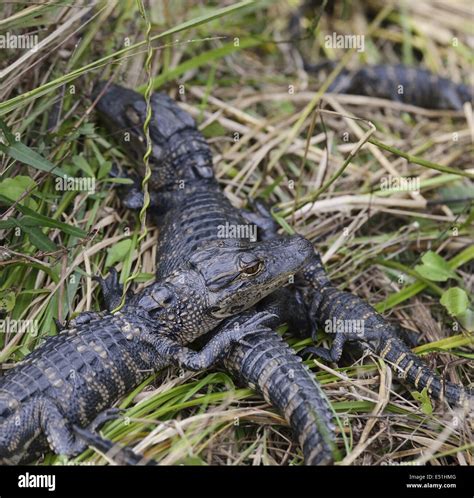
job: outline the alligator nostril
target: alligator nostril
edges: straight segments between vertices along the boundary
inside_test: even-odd
[[[139,300],[138,305],[140,307],[147,311],[151,311],[159,307],[157,302],[149,295],[146,295]]]
[[[213,174],[213,173],[212,169],[208,166],[202,166],[198,165],[193,167],[194,173],[195,173],[197,177],[204,178],[212,178]]]
[[[169,306],[173,301],[173,295],[171,291],[165,287],[161,286],[152,290],[150,294],[145,295],[144,297],[139,300],[138,305],[147,311],[151,311],[160,308],[164,308]]]
[[[151,296],[155,301],[157,303],[161,306],[169,306],[173,300],[173,296],[171,292],[168,288],[164,287],[160,287],[152,292]]]

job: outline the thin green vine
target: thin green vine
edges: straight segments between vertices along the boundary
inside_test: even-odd
[[[120,304],[113,311],[117,311],[124,306],[127,290],[131,282],[136,279],[140,272],[142,264],[140,254],[141,245],[148,233],[146,222],[147,209],[150,203],[150,197],[148,187],[148,183],[151,176],[150,159],[152,148],[149,126],[152,116],[152,111],[150,103],[153,86],[152,68],[153,50],[151,43],[151,23],[148,19],[144,5],[142,0],[136,0],[139,11],[144,20],[146,27],[145,37],[147,49],[147,55],[145,63],[145,68],[147,75],[147,83],[144,95],[146,106],[146,116],[143,125],[143,130],[145,137],[146,149],[143,157],[143,161],[145,168],[145,173],[141,184],[143,193],[143,205],[139,213],[140,227],[140,234],[137,241],[138,252],[137,256],[137,260],[134,272],[126,279]]]

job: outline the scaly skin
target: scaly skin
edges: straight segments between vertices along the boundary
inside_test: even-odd
[[[153,148],[152,198],[154,203],[151,211],[159,228],[156,277],[160,279],[189,258],[198,247],[202,248],[219,238],[219,227],[248,225],[248,221],[239,210],[235,209],[221,191],[213,175],[212,159],[209,147],[196,128],[193,119],[181,110],[175,102],[163,94],[155,94],[152,99],[153,117],[150,126]],[[332,441],[334,430],[327,401],[320,388],[306,368],[295,357],[294,352],[283,343],[276,332],[270,330],[252,342],[252,347],[237,343],[231,349],[223,363],[244,383],[253,386],[265,394],[270,403],[282,412],[294,430],[298,441],[306,442],[303,447],[306,464],[327,463],[332,462]],[[133,91],[112,85],[99,101],[97,108],[118,138],[122,132],[128,132],[136,138],[132,142],[137,145],[143,144],[142,127],[144,116],[144,99]],[[272,375],[255,377],[260,368],[271,368],[275,362],[293,364],[294,374],[293,378]],[[141,206],[141,194],[133,189],[125,200],[125,205],[136,208]],[[292,307],[272,307],[282,313],[273,322],[271,327],[294,318],[283,313]],[[258,354],[260,359],[254,370],[246,368],[239,369],[239,365],[250,365],[247,359]],[[294,394],[295,405],[290,405],[291,399],[281,395],[282,391]],[[104,83],[95,87],[94,98],[104,91]],[[238,239],[226,239],[238,246],[245,242]],[[310,419],[318,423],[302,425],[299,421]],[[133,147],[133,152],[129,147],[124,149],[134,156],[139,155]],[[186,142],[180,139],[181,134],[187,138]],[[174,150],[179,143],[179,151]]]
[[[294,432],[302,449],[306,465],[322,465],[331,463],[332,455],[334,426],[324,391],[313,380],[311,374],[302,363],[301,358],[273,330],[269,329],[247,339],[247,343],[232,347],[232,354],[226,356],[224,362],[226,369],[245,384],[262,393],[266,401],[273,405],[289,423]]]
[[[328,361],[339,362],[345,342],[360,342],[373,352],[389,362],[394,367],[398,377],[405,380],[419,391],[425,387],[432,398],[439,399],[445,399],[450,405],[463,405],[474,407],[473,389],[466,389],[459,385],[446,381],[426,366],[420,358],[410,350],[402,340],[397,330],[392,326],[368,304],[353,294],[341,291],[333,286],[321,271],[322,265],[318,260],[310,271],[310,266],[306,268],[306,273],[312,273],[307,279],[315,281],[315,275],[320,275],[316,285],[317,291],[314,295],[310,313],[316,318],[321,328],[327,328],[328,323],[333,326],[334,339],[331,350],[320,348],[310,347],[305,351],[314,353]],[[353,327],[344,329],[344,326]]]
[[[328,89],[329,93],[353,94],[386,99],[431,109],[444,109],[461,110],[464,103],[472,101],[472,92],[467,85],[455,83],[448,79],[436,75],[425,69],[410,67],[399,64],[395,65],[383,64],[363,67],[353,71],[347,70],[342,70]],[[312,73],[318,73],[323,68],[337,65],[331,62],[313,65],[308,63],[304,64],[305,70]]]
[[[174,363],[191,370],[201,370],[219,361],[234,343],[251,333],[258,333],[272,316],[264,312],[255,314],[221,328],[199,353],[184,346],[214,328],[224,319],[249,308],[262,298],[288,282],[289,276],[301,269],[312,253],[311,244],[302,237],[294,236],[289,238],[237,247],[222,240],[195,252],[187,264],[128,300],[122,310],[112,313],[84,313],[74,320],[74,326],[47,340],[0,379],[0,463],[11,464],[30,461],[50,448],[56,453],[71,456],[77,455],[87,447],[86,441],[103,449],[102,440],[92,432],[106,420],[102,412],[142,382],[152,372]],[[121,293],[115,272],[108,281],[103,282],[108,306],[113,307]],[[90,426],[88,431],[80,430]]]
[[[317,355],[328,361],[339,362],[345,342],[360,342],[368,349],[386,360],[393,365],[398,376],[420,391],[425,387],[432,398],[445,400],[452,405],[462,405],[474,409],[474,397],[472,389],[466,389],[462,386],[446,381],[426,366],[420,358],[410,350],[401,338],[399,331],[391,325],[367,303],[357,296],[340,290],[333,286],[327,277],[319,257],[313,256],[312,262],[307,265],[302,272],[302,279],[312,287],[310,312],[320,327],[325,329],[331,324],[334,338],[331,351],[324,348],[308,347],[306,351]]]

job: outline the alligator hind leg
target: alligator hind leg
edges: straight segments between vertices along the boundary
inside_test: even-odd
[[[156,465],[156,462],[146,459],[129,448],[121,446],[110,440],[104,438],[89,428],[87,429],[74,425],[73,430],[87,446],[93,447],[111,459],[118,465]]]
[[[259,312],[250,314],[244,314],[244,321],[240,318],[226,322],[224,326],[220,327],[211,340],[198,352],[182,345],[173,338],[150,332],[147,332],[142,335],[142,339],[154,347],[159,358],[193,371],[198,371],[208,368],[224,358],[232,345],[238,342],[243,342],[246,335],[253,334],[257,334],[261,331],[269,329],[267,325],[275,316],[266,312]]]
[[[358,338],[354,339],[354,334],[343,332],[336,332],[330,349],[322,347],[309,346],[302,351],[301,354],[312,354],[319,357],[325,361],[337,363],[340,361],[344,348],[347,342],[352,342],[356,340],[363,342],[378,341],[381,336],[380,331],[368,330],[364,329],[363,333],[357,333]]]
[[[334,333],[334,340],[331,350],[323,348],[310,348],[305,351],[316,354],[327,360],[337,362],[340,358],[344,344],[348,341],[362,343],[375,353],[394,366],[399,376],[419,391],[426,387],[428,391],[434,398],[445,399],[451,404],[473,403],[472,393],[466,390],[461,386],[445,381],[427,367],[421,359],[401,340],[399,332],[367,303],[356,295],[339,290],[331,284],[323,269],[319,258],[315,257],[314,261],[303,272],[313,290],[313,297],[311,305],[310,314],[320,326],[330,333]]]
[[[67,420],[61,412],[60,408],[52,399],[45,397],[41,397],[32,399],[24,404],[15,412],[8,417],[5,422],[0,424],[0,461],[9,464],[13,464],[29,458],[28,453],[29,446],[41,435],[45,437],[50,448],[57,454],[64,455],[69,457],[77,455],[86,449],[85,443],[76,437],[72,431]]]

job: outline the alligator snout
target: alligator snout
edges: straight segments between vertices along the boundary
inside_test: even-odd
[[[311,258],[314,253],[314,249],[312,243],[301,235],[296,234],[288,237],[284,243],[287,245],[287,250],[283,252],[285,252],[288,259],[292,258],[302,263],[306,262]]]

